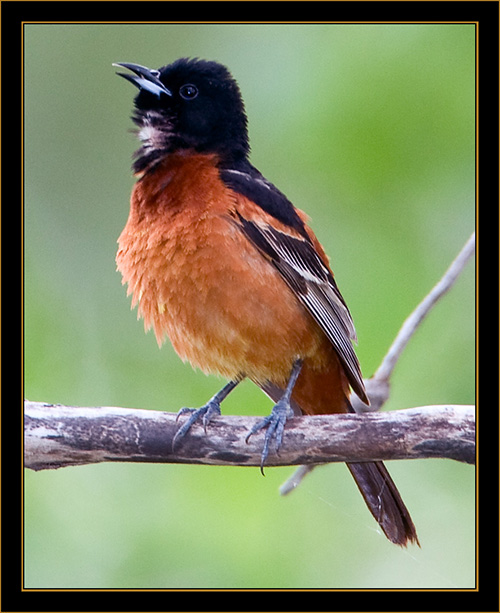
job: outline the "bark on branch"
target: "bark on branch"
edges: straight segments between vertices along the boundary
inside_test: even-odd
[[[195,425],[173,452],[172,439],[179,425],[176,421],[176,414],[156,411],[108,407],[90,408],[72,407],[25,401],[25,467],[36,470],[104,462],[149,462],[252,466],[260,466],[263,433],[255,434],[247,444],[244,437],[260,417],[221,416],[210,422],[207,437],[201,425]],[[422,458],[448,458],[472,464],[475,460],[475,426],[474,407],[466,405],[436,405],[379,413],[295,417],[287,422],[283,444],[278,456],[272,453],[267,464],[273,466],[380,460]]]

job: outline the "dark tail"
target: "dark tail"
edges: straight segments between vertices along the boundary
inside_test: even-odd
[[[415,527],[408,511],[390,475],[382,462],[364,462],[362,463],[348,463],[347,465],[370,511],[390,541],[401,546],[405,546],[409,543],[419,544]],[[330,413],[331,400],[337,391],[335,379],[328,371],[317,373],[311,370],[307,373],[312,379],[308,389],[307,384],[299,397],[292,397],[293,410],[298,414],[305,412],[309,414],[322,413]],[[259,383],[260,387],[276,402],[281,398],[283,391],[281,387],[269,382],[264,384]],[[311,390],[316,390],[326,385],[330,385],[334,389],[328,389],[323,398],[325,406],[319,408],[319,402]],[[354,412],[349,401],[340,388],[344,406],[343,411]],[[305,366],[299,376],[303,377],[305,370]]]
[[[382,529],[384,533],[391,542],[404,547],[409,543],[420,545],[417,537],[416,530],[409,513],[400,495],[398,490],[385,466],[382,462],[359,462],[355,463],[346,463],[371,513]]]

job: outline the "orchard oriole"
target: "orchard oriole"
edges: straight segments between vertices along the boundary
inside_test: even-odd
[[[179,356],[207,373],[215,373],[229,379],[229,383],[200,409],[180,409],[190,416],[177,432],[173,443],[178,443],[196,421],[201,419],[205,427],[220,411],[220,403],[241,380],[247,377],[261,387],[276,403],[270,415],[253,427],[248,436],[265,428],[261,469],[269,454],[271,442],[279,450],[286,421],[293,413],[320,414],[351,412],[350,389],[368,404],[360,367],[351,342],[357,338],[351,316],[336,283],[325,252],[307,222],[307,217],[250,163],[246,113],[238,85],[224,65],[198,59],[180,59],[156,71],[130,62],[114,64],[131,72],[118,74],[139,88],[133,118],[141,144],[132,167],[138,180],[133,190],[129,218],[118,242],[117,265],[147,330],[152,327],[160,345],[167,335]],[[373,516],[391,541],[400,545],[418,541],[413,522],[387,470],[381,462],[347,464]]]

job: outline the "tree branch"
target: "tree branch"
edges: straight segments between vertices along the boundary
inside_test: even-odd
[[[263,433],[255,434],[247,444],[244,439],[259,417],[219,416],[208,425],[210,437],[205,435],[202,426],[195,424],[187,437],[172,451],[172,439],[178,427],[175,414],[166,412],[109,407],[92,408],[72,407],[25,401],[25,467],[36,470],[105,462],[148,462],[251,466],[260,466],[263,438]],[[274,466],[343,462],[440,457],[471,463],[475,462],[475,430],[474,407],[463,405],[438,405],[381,413],[294,417],[288,422],[280,455],[270,455],[268,464]]]

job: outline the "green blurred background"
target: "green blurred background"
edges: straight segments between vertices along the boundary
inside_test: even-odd
[[[440,277],[475,227],[475,33],[473,25],[31,25],[25,25],[25,393],[30,400],[86,406],[110,405],[175,411],[184,406],[201,406],[222,384],[182,364],[168,344],[159,351],[152,333],[145,335],[115,270],[116,240],[126,222],[132,185],[131,154],[137,147],[130,118],[135,89],[114,75],[113,61],[130,61],[157,68],[181,56],[197,56],[226,63],[241,86],[248,114],[254,164],[312,218],[312,225],[329,254],[340,287],[355,319],[359,340],[358,353],[365,376],[372,375],[404,319]],[[468,588],[475,583],[475,476],[473,467],[442,459],[388,463],[416,524],[422,548],[403,550],[390,544],[374,523],[344,465],[333,465],[316,470],[291,496],[282,499],[277,490],[293,468],[268,469],[264,479],[258,469],[165,465],[99,465],[25,474],[25,584],[26,588]],[[465,272],[414,337],[395,370],[388,409],[443,403],[475,402],[474,267],[470,262]],[[266,415],[272,405],[251,383],[245,383],[222,406],[226,414]]]

